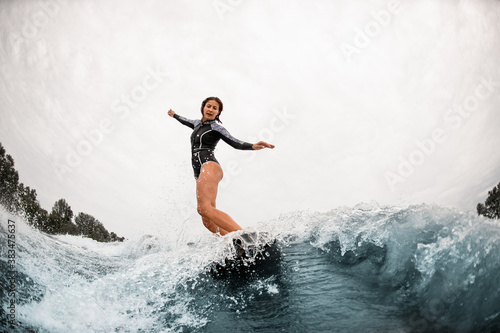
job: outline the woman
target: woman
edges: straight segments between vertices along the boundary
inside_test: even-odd
[[[202,116],[201,120],[190,120],[178,115],[171,109],[168,111],[168,115],[175,118],[181,123],[193,129],[191,137],[192,164],[196,181],[197,207],[198,212],[201,216],[205,227],[214,233],[218,233],[222,235],[242,229],[228,214],[216,209],[216,200],[218,185],[223,176],[223,171],[214,155],[214,150],[219,140],[221,139],[236,149],[247,150],[259,150],[265,148],[269,148],[273,149],[275,146],[262,141],[254,144],[248,143],[237,139],[230,135],[228,131],[221,125],[216,122],[222,123],[219,118],[223,108],[223,102],[217,97],[208,97],[202,102],[201,109]]]

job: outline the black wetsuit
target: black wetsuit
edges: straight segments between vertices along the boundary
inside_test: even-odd
[[[191,120],[178,115],[174,113],[174,118],[178,120],[181,123],[193,129],[194,129],[191,138],[192,164],[196,180],[198,178],[204,163],[211,161],[218,163],[214,155],[214,150],[219,140],[221,139],[236,149],[247,150],[253,150],[252,144],[236,139],[221,125],[214,120],[210,121],[201,122],[201,120]]]

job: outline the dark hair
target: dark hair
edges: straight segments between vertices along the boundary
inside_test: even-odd
[[[208,97],[202,102],[201,107],[201,112],[203,116],[203,110],[207,102],[211,100],[216,101],[219,105],[219,112],[217,116],[216,115],[215,120],[221,123],[222,123],[220,119],[219,118],[220,114],[223,110],[223,104],[221,100],[217,97]]]

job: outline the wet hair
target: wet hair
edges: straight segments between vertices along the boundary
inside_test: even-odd
[[[215,120],[221,123],[223,122],[218,118],[223,110],[223,104],[221,100],[217,97],[208,97],[202,102],[201,107],[201,112],[203,116],[203,110],[207,102],[211,100],[216,101],[219,105],[219,110],[218,108],[219,113],[218,114],[215,118]]]

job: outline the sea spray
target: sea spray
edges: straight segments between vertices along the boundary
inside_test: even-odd
[[[18,267],[17,290],[19,302],[16,311],[20,331],[30,328],[43,332],[65,332],[71,330],[83,332],[116,331],[168,331],[219,332],[224,331],[267,332],[283,329],[294,332],[318,329],[343,331],[347,330],[421,332],[432,330],[471,331],[493,331],[500,327],[500,265],[497,260],[500,255],[500,226],[498,220],[490,220],[465,212],[433,205],[420,205],[404,207],[381,206],[373,202],[321,212],[302,211],[285,214],[273,220],[261,222],[251,229],[277,239],[282,258],[271,275],[253,275],[251,279],[216,279],[206,272],[212,263],[234,255],[231,238],[208,235],[188,243],[174,242],[150,234],[120,243],[101,243],[75,236],[50,236],[33,229],[19,218],[10,216],[1,210],[0,237],[3,245],[7,236],[5,223],[9,217],[17,220]],[[2,279],[2,312],[7,311],[7,300]],[[2,245],[1,265],[6,263],[6,253]]]

